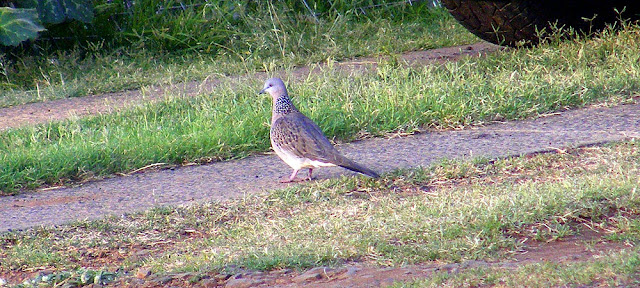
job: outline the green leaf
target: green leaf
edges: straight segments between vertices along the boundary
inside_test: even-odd
[[[90,23],[93,19],[94,14],[93,11],[93,6],[90,0],[62,0],[65,11],[66,16],[70,19],[74,19],[86,23]]]
[[[38,7],[38,12],[43,23],[50,23],[55,24],[63,22],[65,20],[65,16],[64,9],[60,0],[39,0]]]
[[[16,4],[16,8],[22,8],[37,9],[38,7],[38,0],[23,0]]]
[[[36,8],[43,23],[47,23],[56,24],[61,23],[67,20],[76,20],[88,23],[92,21],[94,16],[92,0],[24,0],[17,4],[19,8]]]
[[[38,14],[35,9],[16,9],[8,7],[0,7],[0,44],[16,46],[23,41],[36,38],[39,32],[45,30],[42,26],[38,24]]]

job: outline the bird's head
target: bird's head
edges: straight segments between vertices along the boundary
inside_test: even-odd
[[[279,78],[271,78],[266,81],[263,88],[259,93],[259,94],[268,93],[275,99],[280,96],[287,94],[287,91],[285,85],[281,79]]]

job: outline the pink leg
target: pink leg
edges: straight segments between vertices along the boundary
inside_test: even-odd
[[[311,181],[312,179],[312,174],[313,168],[309,168],[308,180]]]
[[[289,178],[290,179],[284,180],[279,181],[282,183],[287,183],[294,182],[294,180],[299,170],[295,170],[295,168],[292,173]]]

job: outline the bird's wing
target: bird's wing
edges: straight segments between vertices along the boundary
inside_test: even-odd
[[[313,160],[330,163],[335,163],[336,158],[342,158],[338,152],[324,135],[318,126],[312,121],[301,113],[294,113],[278,118],[272,124],[270,133],[275,142],[283,149],[287,150],[297,156]]]

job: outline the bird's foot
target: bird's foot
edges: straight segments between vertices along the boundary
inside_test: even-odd
[[[299,169],[293,171],[290,177],[280,180],[281,183],[289,183],[300,182],[309,181],[313,180],[312,173],[313,168],[309,168],[309,173],[307,178],[301,179],[296,179],[297,174],[299,170]]]
[[[307,178],[301,178],[303,179],[297,178],[292,179],[288,178],[285,178],[280,180],[280,183],[292,183],[303,182],[310,181],[313,179]]]

